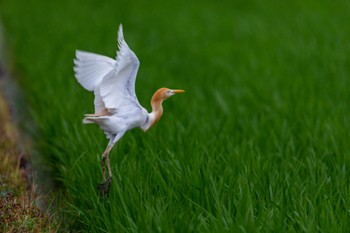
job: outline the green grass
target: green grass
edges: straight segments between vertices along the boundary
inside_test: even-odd
[[[62,230],[101,232],[346,232],[350,227],[350,148],[350,105],[349,77],[350,71],[350,3],[346,1],[225,1],[216,4],[210,1],[193,2],[185,1],[59,1],[53,4],[43,0],[22,1],[18,0],[0,2],[0,12],[7,34],[7,41],[11,46],[19,83],[27,98],[28,118],[34,118],[35,128],[27,127],[35,139],[36,150],[45,158],[47,169],[64,196],[61,201],[63,216]],[[137,95],[142,105],[149,109],[149,100],[156,89],[163,86],[185,89],[187,93],[170,98],[164,103],[165,114],[159,123],[147,134],[139,130],[129,131],[112,151],[111,160],[114,177],[109,200],[100,200],[95,186],[101,181],[100,155],[108,142],[98,127],[81,125],[82,115],[93,111],[93,95],[84,90],[75,80],[72,68],[75,49],[87,50],[115,57],[117,27],[122,22],[126,39],[141,61],[136,88]]]

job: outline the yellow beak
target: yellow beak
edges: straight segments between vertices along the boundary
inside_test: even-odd
[[[173,90],[174,93],[182,93],[186,91],[183,90]]]

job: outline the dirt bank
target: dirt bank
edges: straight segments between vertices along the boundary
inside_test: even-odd
[[[54,220],[46,213],[37,208],[36,204],[40,198],[35,191],[35,186],[31,179],[30,173],[27,161],[27,155],[19,144],[18,130],[12,116],[15,112],[14,106],[11,106],[9,99],[5,97],[4,92],[8,92],[12,90],[7,86],[7,82],[10,78],[9,72],[6,68],[6,64],[4,53],[4,49],[2,29],[0,23],[0,232],[54,232],[57,227]]]

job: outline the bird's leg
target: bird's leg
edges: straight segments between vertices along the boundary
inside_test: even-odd
[[[105,172],[106,174],[105,169],[105,157],[103,153],[102,158],[102,177],[104,182],[106,178]]]
[[[108,156],[110,149],[110,142],[106,149],[102,155],[102,173],[103,181],[105,181],[106,177],[106,168],[105,170],[106,164],[106,157],[108,158],[108,162],[109,160]]]
[[[103,181],[105,181],[106,177],[106,168],[105,170],[106,164],[106,157],[108,157],[108,153],[110,152],[106,153],[107,152],[107,148],[104,153],[102,155],[102,173]]]
[[[107,161],[107,166],[109,174],[109,177],[107,178],[112,178],[112,173],[111,169],[110,164],[109,154],[108,153],[106,157]]]
[[[97,187],[102,197],[106,197],[108,195],[110,187],[111,181],[111,173],[109,157],[109,153],[113,146],[111,146],[109,145],[106,149],[102,155],[102,175],[103,179],[101,183]],[[106,180],[106,159],[107,161],[108,170],[109,174],[109,176]]]
[[[107,162],[107,167],[109,176],[108,176],[107,180],[111,180],[112,178],[112,173],[110,165],[109,153],[110,151],[113,147],[113,145],[108,147],[107,148],[103,155],[104,168],[103,169],[104,174],[103,175],[103,180],[105,180],[105,159]]]
[[[106,149],[102,155],[102,165],[103,179],[102,183],[97,186],[99,187],[97,187],[99,191],[101,196],[105,198],[106,197],[108,196],[110,190],[110,186],[112,181],[112,173],[111,169],[110,164],[109,154],[116,142],[123,136],[125,132],[121,132],[123,133],[118,133],[115,137],[111,139]],[[109,175],[106,180],[105,175],[105,165],[107,159],[107,166]]]

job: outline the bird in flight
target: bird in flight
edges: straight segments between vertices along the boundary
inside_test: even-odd
[[[135,54],[128,46],[124,38],[122,25],[120,25],[118,35],[118,45],[119,49],[115,60],[105,56],[77,50],[74,65],[75,76],[78,82],[86,89],[93,92],[95,96],[94,101],[95,114],[85,114],[83,121],[84,124],[90,124],[95,123],[103,130],[109,140],[107,147],[102,155],[102,183],[98,185],[98,189],[102,197],[108,196],[112,180],[112,172],[110,166],[109,154],[116,142],[129,130],[138,127],[147,132],[161,117],[163,113],[162,102],[171,96],[175,94],[184,92],[184,90],[161,88],[156,91],[151,100],[152,112],[148,113],[146,109],[141,106],[135,94],[135,84],[137,72],[140,64],[138,59]],[[107,162],[108,176],[106,179],[106,164]]]

